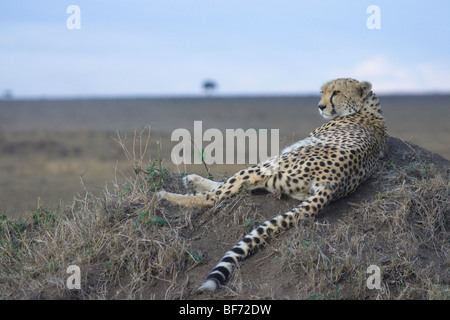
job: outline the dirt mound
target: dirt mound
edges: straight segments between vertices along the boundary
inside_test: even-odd
[[[253,228],[273,216],[288,211],[298,204],[297,200],[284,197],[280,199],[266,193],[257,193],[241,195],[212,209],[191,213],[191,227],[181,231],[183,237],[191,240],[190,250],[197,258],[196,264],[178,276],[182,288],[170,298],[207,299],[235,298],[240,299],[292,299],[405,298],[447,298],[450,279],[447,269],[449,217],[449,187],[450,161],[436,154],[396,138],[389,138],[389,150],[385,158],[379,161],[380,170],[350,196],[335,202],[325,208],[313,222],[303,224],[278,236],[244,262],[226,286],[216,293],[196,295],[193,291],[226,252]],[[369,276],[367,269],[371,264],[381,268],[381,289],[368,289],[366,283]],[[158,297],[163,298],[171,284],[158,283],[151,291]],[[178,184],[174,191],[184,192]],[[178,208],[170,208],[175,212]]]
[[[264,221],[297,205],[298,201],[261,192],[242,193],[209,209],[190,209],[162,204],[156,201],[155,192],[162,187],[173,192],[185,193],[180,175],[171,173],[158,161],[135,168],[136,176],[121,185],[114,181],[100,198],[88,193],[68,207],[55,211],[39,208],[24,222],[0,216],[0,262],[0,297],[8,299],[306,299],[449,299],[450,277],[448,271],[449,242],[450,160],[396,138],[388,138],[389,148],[386,158],[379,160],[379,170],[352,195],[328,205],[315,220],[305,222],[277,236],[243,262],[223,288],[214,293],[199,294],[195,291],[223,255],[246,234]],[[81,271],[81,290],[69,289],[66,284],[69,265],[78,265]],[[370,266],[379,268],[379,288],[370,288],[367,284],[372,271],[368,272]]]

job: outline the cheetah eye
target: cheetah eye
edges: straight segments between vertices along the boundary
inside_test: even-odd
[[[341,92],[338,90],[337,90],[333,92],[333,95],[339,95]]]

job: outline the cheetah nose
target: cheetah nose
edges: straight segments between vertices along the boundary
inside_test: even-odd
[[[326,107],[326,105],[321,104],[319,106],[318,104],[318,108],[321,110],[324,110]]]

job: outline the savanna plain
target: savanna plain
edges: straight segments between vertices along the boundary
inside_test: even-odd
[[[165,166],[177,172],[208,174],[204,165],[187,165],[175,166],[171,160],[171,150],[179,141],[171,141],[171,133],[178,128],[187,129],[194,138],[194,121],[202,120],[202,129],[217,128],[225,135],[225,129],[269,129],[279,129],[280,149],[307,136],[312,130],[325,122],[319,115],[316,107],[319,97],[312,97],[198,98],[106,99],[0,101],[0,213],[9,216],[35,209],[39,204],[54,206],[59,205],[61,200],[66,204],[70,203],[75,195],[82,194],[86,191],[101,193],[107,182],[130,175],[131,167],[118,141],[119,137],[131,146],[135,130],[140,131],[151,125],[148,159],[162,158]],[[425,96],[392,96],[380,97],[390,136],[404,139],[450,159],[450,95],[429,95]],[[246,165],[223,165],[217,164],[208,167],[211,172],[228,176]],[[204,141],[203,148],[212,142]]]

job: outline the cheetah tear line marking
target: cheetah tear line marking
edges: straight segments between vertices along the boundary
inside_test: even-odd
[[[306,138],[285,149],[281,155],[274,156],[258,164],[236,173],[223,183],[215,182],[196,175],[189,175],[183,179],[184,185],[195,194],[182,195],[160,191],[157,195],[160,200],[164,199],[172,203],[188,207],[211,207],[216,203],[232,196],[243,189],[250,190],[262,188],[275,193],[282,193],[300,201],[298,206],[265,222],[249,233],[229,251],[223,257],[210,273],[198,290],[203,291],[215,291],[228,280],[235,266],[249,255],[268,238],[275,234],[293,227],[298,221],[313,217],[326,205],[351,193],[375,171],[377,160],[385,153],[387,135],[384,119],[379,108],[380,104],[372,89],[371,83],[347,78],[334,80],[323,85],[318,108],[320,113],[328,122],[316,129]]]

